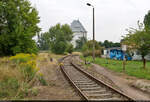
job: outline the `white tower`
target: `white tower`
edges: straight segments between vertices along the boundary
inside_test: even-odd
[[[76,40],[77,40],[81,37],[86,37],[87,39],[87,32],[79,20],[74,20],[71,24],[71,28],[73,32],[73,36],[72,43],[75,49],[76,45]]]

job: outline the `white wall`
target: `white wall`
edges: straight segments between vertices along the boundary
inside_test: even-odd
[[[72,43],[74,48],[76,47],[76,40],[80,39],[79,38],[84,36],[84,33],[80,32],[82,33],[75,33],[73,34],[74,36],[71,42]]]

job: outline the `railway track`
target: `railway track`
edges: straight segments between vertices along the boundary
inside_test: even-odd
[[[83,70],[77,65],[73,62],[72,61],[73,56],[72,55],[70,56],[64,57],[62,60],[63,65],[60,65],[62,71],[68,80],[72,85],[79,93],[85,100],[97,100],[101,101],[102,99],[102,101],[107,100],[132,100],[133,102],[133,99],[127,95],[120,91],[115,89],[102,81],[97,79],[88,73]]]

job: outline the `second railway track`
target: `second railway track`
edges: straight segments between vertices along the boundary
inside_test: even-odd
[[[71,83],[85,100],[123,100],[121,101],[126,100],[132,100],[133,102],[133,99],[127,95],[120,91],[115,89],[112,87],[101,81],[97,79],[91,75],[84,71],[72,62],[72,56],[68,56],[63,58],[62,63],[65,65],[61,65],[61,69],[62,71],[68,79],[70,83]]]

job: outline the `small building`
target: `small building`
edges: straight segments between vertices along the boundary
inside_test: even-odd
[[[108,48],[104,49],[102,57],[107,58],[121,60],[123,60],[126,56],[127,60],[142,60],[142,56],[140,54],[137,50],[133,50],[130,54],[129,56],[128,54],[123,52],[121,47],[111,47],[113,48]],[[145,55],[145,59],[147,60],[150,60],[150,55],[149,53],[146,57]]]
[[[131,51],[133,52],[132,56],[132,60],[142,60],[142,56],[140,54],[138,50],[133,50],[135,51]],[[146,61],[147,60],[150,60],[150,54],[149,54],[145,56]]]
[[[87,39],[87,32],[84,27],[79,20],[74,20],[71,24],[71,28],[73,32],[73,36],[72,43],[75,49],[76,45],[76,40],[77,40],[81,37],[86,37]]]
[[[127,60],[131,60],[132,58],[127,54],[123,52],[121,47],[111,47],[113,48],[108,48],[104,49],[103,53],[104,51],[104,53],[103,57],[112,59],[123,60],[126,56]]]

